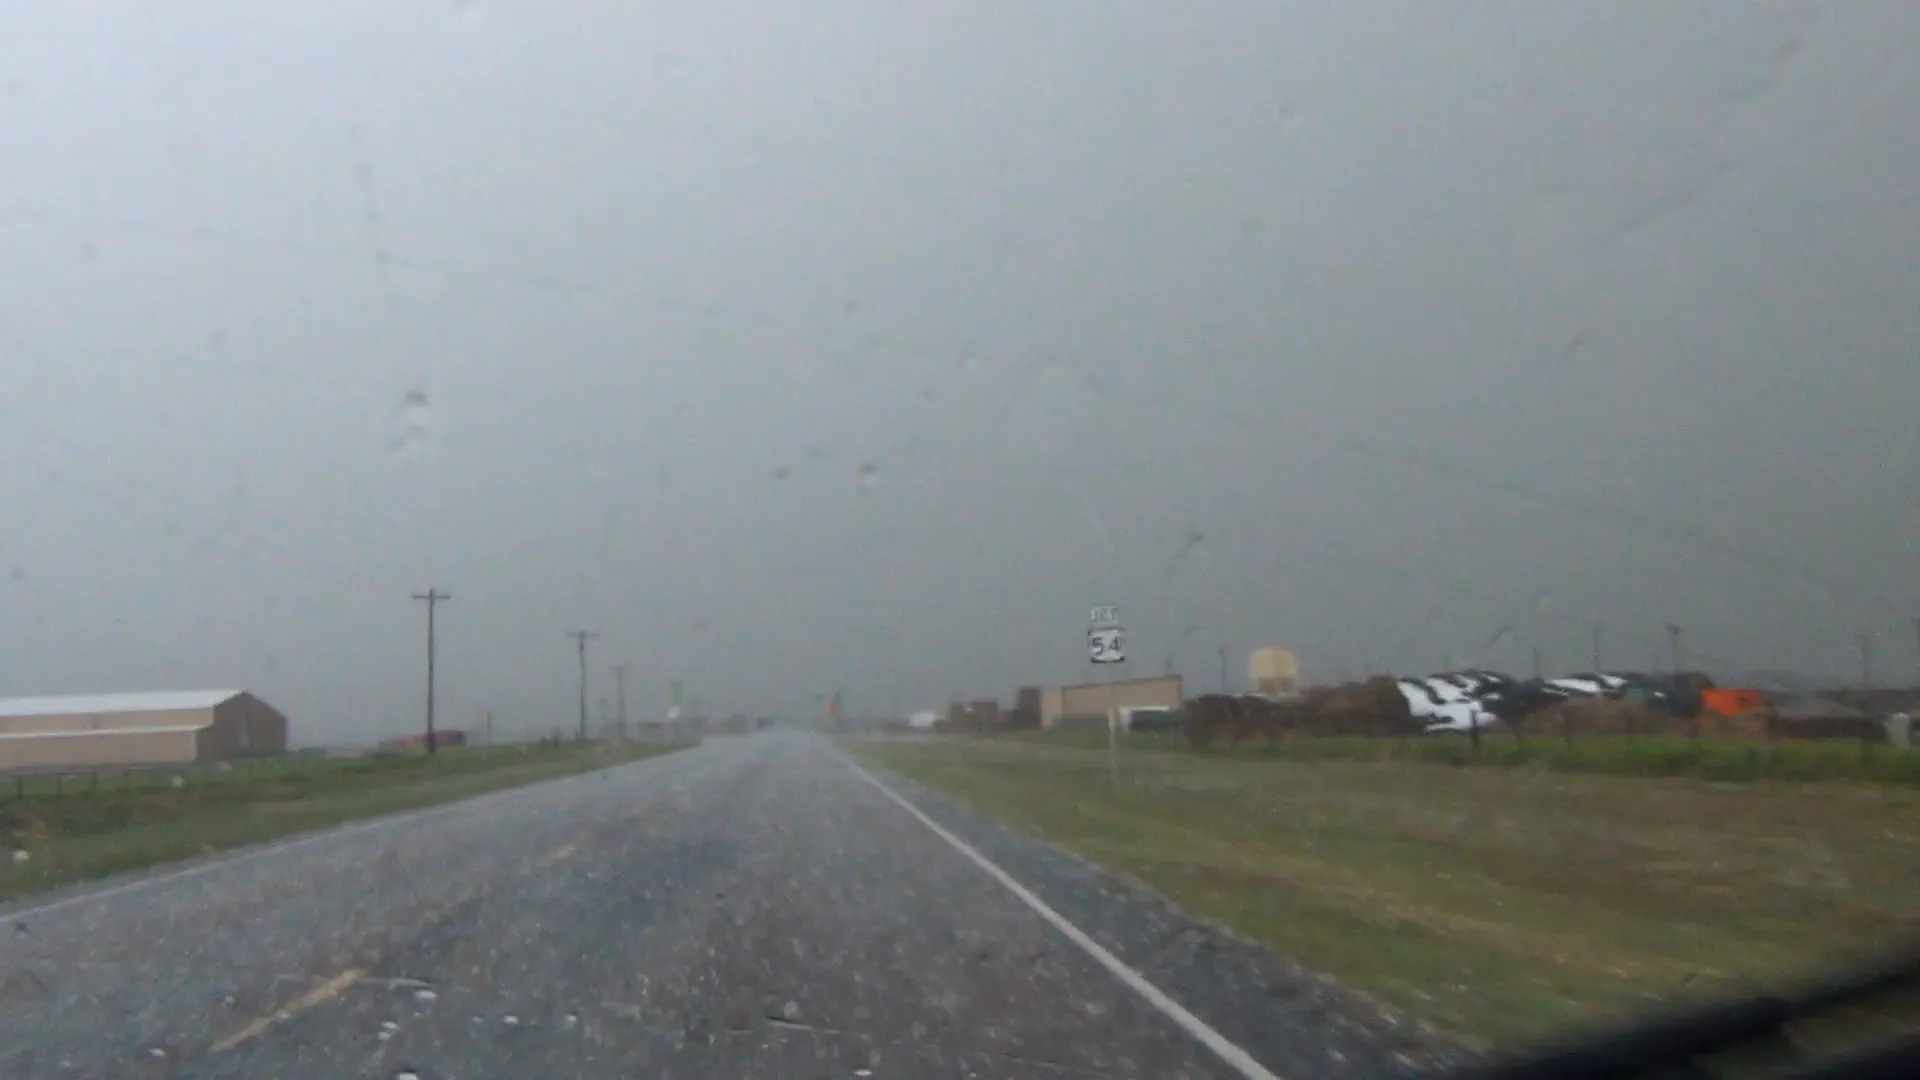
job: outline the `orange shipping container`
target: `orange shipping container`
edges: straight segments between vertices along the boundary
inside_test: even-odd
[[[1756,689],[1732,688],[1710,688],[1702,691],[1702,707],[1705,712],[1724,717],[1738,717],[1765,710],[1770,706],[1770,700],[1764,692]]]

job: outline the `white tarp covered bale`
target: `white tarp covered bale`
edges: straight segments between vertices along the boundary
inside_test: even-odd
[[[1581,673],[1547,679],[1523,681],[1496,672],[1481,670],[1464,670],[1396,680],[1412,714],[1423,723],[1428,733],[1463,733],[1497,727],[1568,701],[1618,699],[1637,681],[1629,676],[1603,673]]]

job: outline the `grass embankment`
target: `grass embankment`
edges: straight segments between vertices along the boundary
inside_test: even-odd
[[[444,749],[432,757],[417,753],[343,759],[296,756],[236,763],[230,768],[63,779],[57,790],[53,778],[0,779],[0,899],[345,823],[642,759],[679,748],[669,743],[588,743]],[[15,850],[26,854],[24,863],[12,857]]]
[[[1127,753],[1123,790],[1115,797],[1104,751],[1033,739],[875,740],[853,742],[856,754],[1151,884],[1191,911],[1270,944],[1277,952],[1477,1043],[1503,1046],[1530,1042],[1606,1015],[1798,976],[1920,930],[1920,791],[1866,784],[1726,783],[1689,778],[1618,777],[1530,768],[1447,768],[1410,760],[1339,761],[1346,748],[1296,743],[1292,752],[1318,761],[1236,754]]]
[[[1732,783],[1749,783],[1767,780],[1798,782],[1845,780],[1920,787],[1920,750],[1851,740],[1779,740],[1771,742],[1716,738],[1583,736],[1567,739],[1557,734],[1535,734],[1519,742],[1509,734],[1486,733],[1477,749],[1464,734],[1407,738],[1318,737],[1246,742],[1237,747],[1217,746],[1198,753],[1231,758],[1301,762],[1414,763],[1544,768],[1554,771],[1625,777],[1688,777]],[[1104,731],[1055,731],[1006,737],[1019,741],[1091,750],[1107,747]],[[1195,753],[1179,734],[1138,734],[1128,740],[1126,749],[1161,752]]]

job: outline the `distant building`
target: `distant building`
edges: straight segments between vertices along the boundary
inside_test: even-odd
[[[1023,686],[1016,690],[1014,706],[1008,717],[1008,725],[1016,729],[1033,729],[1041,726],[1043,707],[1043,692],[1040,686]]]
[[[1087,726],[1106,727],[1110,716],[1125,716],[1124,710],[1135,708],[1177,710],[1182,706],[1182,681],[1179,675],[1166,675],[1046,688],[1041,695],[1041,724],[1045,728]]]
[[[281,713],[250,693],[236,690],[211,690],[0,699],[0,772],[108,769],[209,762],[286,753],[289,723]]]
[[[438,729],[434,732],[433,743],[436,749],[468,745],[469,739],[466,731],[458,729]],[[386,740],[380,744],[383,749],[424,749],[427,744],[426,733],[422,732]]]

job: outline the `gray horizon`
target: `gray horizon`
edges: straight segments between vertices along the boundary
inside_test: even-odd
[[[788,12],[759,5],[356,1],[261,10],[244,4],[37,6],[0,15],[0,495],[0,696],[236,686],[285,710],[297,743],[361,742],[414,729],[424,700],[425,589],[439,588],[438,722],[529,735],[575,723],[575,628],[592,629],[592,720],[625,662],[631,712],[658,716],[676,678],[712,712],[799,717],[844,686],[850,713],[904,712],[1086,677],[1086,609],[1118,604],[1136,674],[1176,667],[1201,691],[1263,643],[1294,648],[1310,681],[1456,665],[1585,671],[1597,623],[1609,669],[1664,667],[1669,621],[1684,627],[1688,659],[1714,673],[1859,681],[1865,634],[1877,682],[1915,682],[1920,530],[1920,145],[1902,121],[1920,98],[1920,8],[1897,5],[1483,5],[826,3]]]

